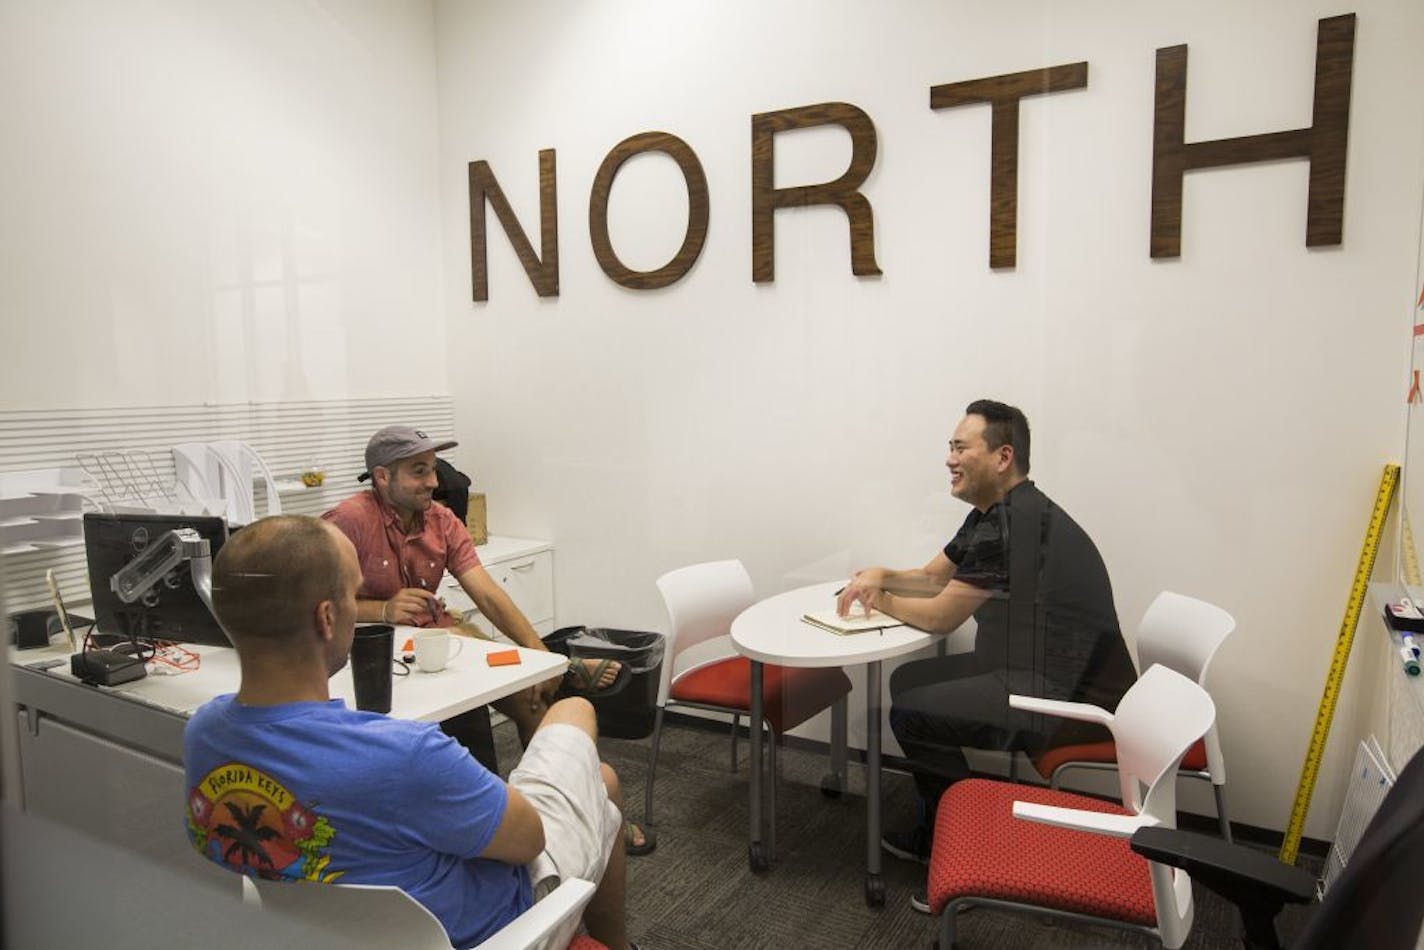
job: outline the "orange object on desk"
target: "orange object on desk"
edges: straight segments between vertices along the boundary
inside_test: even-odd
[[[521,662],[518,651],[515,649],[503,650],[505,651],[492,652],[487,654],[487,664],[492,667],[510,665],[516,665]]]
[[[405,642],[401,649],[401,653],[409,653],[414,651],[414,643],[413,638],[408,638]]]

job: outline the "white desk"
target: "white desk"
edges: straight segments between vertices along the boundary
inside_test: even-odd
[[[440,722],[556,676],[566,667],[567,658],[559,654],[462,637],[463,647],[441,672],[427,674],[412,666],[408,675],[393,675],[391,717],[420,721]],[[201,658],[199,670],[173,675],[149,675],[142,679],[112,687],[93,687],[105,694],[154,707],[186,717],[217,695],[237,692],[241,674],[236,652],[228,647],[190,646]],[[79,681],[69,673],[68,645],[14,653],[14,664],[23,668],[39,660],[62,657],[64,664],[43,673],[78,685]],[[357,707],[349,663],[329,680],[331,697],[344,699],[350,708]],[[488,653],[517,648],[521,663],[490,668],[485,658]],[[393,645],[396,655],[416,628],[396,627]]]
[[[763,795],[761,734],[763,663],[807,667],[840,667],[866,664],[867,760],[867,872],[864,896],[868,905],[878,907],[884,904],[884,888],[880,875],[881,799],[880,776],[881,744],[881,661],[921,649],[933,640],[930,635],[910,627],[898,627],[881,631],[839,636],[800,621],[803,614],[832,608],[839,583],[831,582],[796,589],[765,599],[745,610],[731,624],[731,639],[736,650],[751,660],[751,834],[753,865],[755,870],[762,837],[762,803]]]

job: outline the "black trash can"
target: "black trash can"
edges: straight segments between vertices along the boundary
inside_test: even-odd
[[[601,735],[623,739],[640,739],[651,735],[655,724],[657,699],[664,653],[664,638],[660,633],[653,632],[579,626],[560,628],[542,639],[548,647],[573,659],[614,659],[623,667],[614,683],[602,690],[572,689],[571,694],[586,696],[594,705]]]

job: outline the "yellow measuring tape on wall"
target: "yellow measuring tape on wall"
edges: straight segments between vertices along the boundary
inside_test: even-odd
[[[1406,507],[1402,503],[1401,508],[1401,567],[1404,583],[1409,586],[1417,587],[1421,586],[1421,565]]]
[[[1386,517],[1400,479],[1400,466],[1388,463],[1385,468],[1370,518],[1343,619],[1339,631],[1284,839],[1279,856],[1283,863],[1294,864],[1298,854],[1300,841],[1355,633],[1365,600],[1369,581],[1376,561]]]

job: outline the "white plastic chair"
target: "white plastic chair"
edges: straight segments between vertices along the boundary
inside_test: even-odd
[[[666,706],[675,703],[732,715],[732,771],[737,769],[736,734],[740,717],[749,713],[750,686],[748,661],[729,648],[675,673],[676,660],[691,648],[729,634],[732,621],[755,600],[752,582],[742,562],[734,559],[692,565],[663,574],[656,583],[670,617],[645,789],[644,822],[652,825],[655,773]],[[775,792],[779,774],[778,733],[793,728],[831,705],[839,722],[845,723],[845,698],[852,684],[840,668],[775,668],[768,665],[764,684],[765,722],[750,727],[768,729],[771,780],[768,800],[769,852],[775,852]],[[745,692],[748,705],[720,703],[704,698],[689,698],[689,694],[718,693],[715,681],[721,673],[724,693],[731,694],[733,684]],[[791,693],[797,697],[796,709],[788,711],[782,698]]]
[[[244,525],[257,520],[254,480],[261,478],[266,493],[267,515],[281,514],[281,506],[274,477],[262,456],[249,443],[233,440],[181,443],[173,446],[176,484],[195,499],[226,502],[226,518],[231,524]]]
[[[451,942],[441,923],[430,911],[399,888],[391,886],[325,884],[313,882],[259,879],[243,876],[243,903],[299,920],[325,934],[348,941],[351,947],[398,948],[405,950],[451,950]],[[596,889],[593,883],[571,878],[473,950],[526,950],[565,927],[571,932]]]
[[[1148,608],[1139,626],[1137,648],[1142,669],[1161,664],[1191,679],[1204,688],[1209,666],[1218,649],[1235,628],[1234,617],[1219,607],[1199,599],[1163,590]],[[1222,837],[1228,842],[1232,840],[1224,792],[1226,773],[1216,721],[1200,742],[1188,751],[1177,774],[1209,782],[1213,787]],[[1112,771],[1118,769],[1112,741],[1053,748],[1034,760],[1035,768],[1049,781],[1052,788],[1058,788],[1065,772],[1075,769]]]
[[[1062,791],[975,778],[951,785],[940,804],[928,878],[930,906],[942,912],[940,946],[954,946],[956,913],[975,904],[1020,909],[1095,921],[1154,934],[1171,950],[1184,944],[1193,918],[1192,883],[1184,871],[1143,860],[1131,851],[1127,840],[1140,827],[1176,827],[1176,767],[1188,747],[1211,728],[1216,714],[1211,699],[1199,685],[1163,665],[1154,665],[1127,691],[1114,714],[1089,704],[1010,696],[1012,708],[1096,723],[1110,729],[1116,742],[1122,811],[1104,812],[1100,800]],[[1025,822],[1091,834],[1067,836]],[[1150,892],[1152,907],[1132,898],[1129,889],[1140,895]],[[1091,883],[1112,882],[1108,894]],[[1091,836],[1121,840],[1107,845]]]

